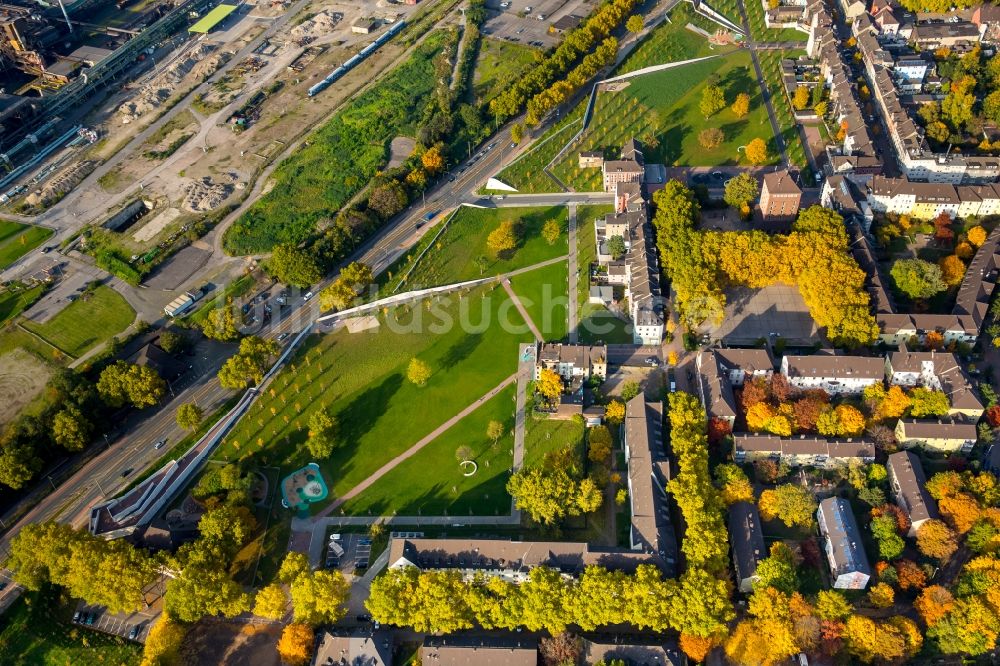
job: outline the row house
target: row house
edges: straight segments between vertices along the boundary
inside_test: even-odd
[[[918,447],[942,453],[968,453],[976,443],[978,435],[976,422],[962,419],[925,419],[899,419],[895,429],[895,436],[900,445],[906,448]]]
[[[937,352],[913,352],[905,350],[890,353],[886,358],[886,374],[889,384],[909,388],[920,386],[945,393],[948,397],[950,408],[948,415],[966,417],[976,422],[983,415],[984,407],[976,393],[971,380],[959,363],[956,354]]]
[[[738,590],[746,595],[753,591],[753,583],[760,578],[756,575],[757,565],[768,556],[761,526],[761,521],[757,507],[752,503],[741,501],[733,504],[729,509],[728,524],[735,576]]]
[[[602,166],[603,183],[605,192],[613,192],[617,183],[629,182],[634,183],[642,183],[645,171],[643,153],[636,139],[630,139],[623,147],[620,159],[603,161]]]
[[[980,327],[971,316],[951,314],[935,314],[880,313],[875,316],[880,330],[880,341],[890,346],[897,347],[914,339],[920,344],[925,344],[927,333],[934,332],[941,334],[945,345],[955,343],[974,344],[978,338]]]
[[[834,582],[832,586],[836,589],[864,589],[872,575],[872,571],[864,549],[862,535],[847,499],[831,497],[820,501],[817,516],[820,532],[824,540],[824,549]]]
[[[664,433],[663,406],[660,401],[647,401],[642,393],[628,402],[624,424],[624,444],[628,473],[627,483],[630,506],[630,550],[657,556],[661,562],[668,577],[675,575],[678,556],[678,543],[670,517],[669,498],[665,489],[672,477]]]
[[[1000,41],[1000,6],[988,2],[984,2],[975,8],[971,17],[971,21],[979,30],[982,40],[993,42]]]
[[[699,352],[695,358],[696,380],[700,399],[709,417],[723,420],[732,428],[737,415],[737,407],[734,396],[733,389],[755,378],[768,379],[774,371],[774,362],[769,352],[763,349],[734,349],[725,348]]]
[[[892,495],[898,506],[906,512],[911,524],[907,536],[915,537],[921,525],[932,519],[937,519],[939,515],[936,502],[926,490],[926,478],[918,457],[912,451],[901,451],[889,455],[886,466]]]
[[[872,210],[865,195],[853,179],[842,175],[833,175],[824,179],[820,198],[820,202],[823,207],[835,210],[847,220],[861,223],[867,233],[874,218]]]
[[[787,437],[766,434],[738,433],[733,436],[733,452],[734,460],[739,463],[748,463],[768,459],[780,461],[794,467],[811,467],[834,468],[856,463],[863,464],[873,462],[875,458],[875,447],[873,442],[864,438],[836,440],[803,435]]]
[[[991,232],[984,243],[977,251],[969,265],[958,292],[953,313],[959,317],[970,318],[977,328],[981,328],[986,322],[992,297],[1000,272],[1000,226]]]
[[[934,23],[919,23],[913,28],[910,39],[923,49],[933,50],[941,47],[956,48],[970,48],[980,41],[980,30],[974,23],[966,21],[946,21]]]
[[[552,343],[540,343],[537,352],[537,361],[534,374],[534,381],[538,380],[543,369],[553,370],[568,383],[584,381],[596,376],[603,381],[607,375],[607,347],[603,345],[587,345]]]
[[[854,259],[866,274],[865,283],[875,314],[891,314],[895,312],[895,304],[892,298],[888,283],[880,268],[871,243],[868,238],[857,223],[848,223],[848,229],[851,240],[849,248]]]
[[[956,186],[948,183],[918,182],[902,178],[874,176],[868,188],[867,199],[873,211],[877,213],[893,213],[925,220],[930,220],[943,213],[952,218],[982,217],[1000,214],[1000,185],[995,184],[963,185]]]
[[[878,358],[829,354],[817,354],[809,356],[785,356],[782,360],[780,371],[793,387],[803,390],[808,389],[822,389],[832,395],[854,395],[862,393],[866,387],[882,381],[884,374],[884,361]]]

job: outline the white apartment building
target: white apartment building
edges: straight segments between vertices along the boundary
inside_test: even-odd
[[[883,380],[885,372],[884,359],[855,356],[842,356],[830,354],[818,354],[811,356],[786,356],[782,359],[781,372],[788,380],[791,385],[800,389],[822,389],[832,395],[845,395],[860,394],[867,387]]]

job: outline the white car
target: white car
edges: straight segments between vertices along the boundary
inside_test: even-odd
[[[305,301],[309,301],[313,296],[313,292],[309,291],[303,296],[303,300]]]

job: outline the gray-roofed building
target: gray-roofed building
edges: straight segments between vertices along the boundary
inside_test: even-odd
[[[758,563],[768,556],[763,537],[759,513],[755,505],[748,502],[737,502],[730,507],[728,524],[737,586],[740,592],[748,593],[752,591]]]
[[[897,423],[895,430],[895,436],[900,445],[907,448],[920,447],[940,452],[961,452],[966,453],[972,450],[978,437],[976,422],[957,419],[941,420],[900,419]]]
[[[979,420],[985,408],[976,393],[971,380],[959,363],[958,358],[955,354],[943,352],[912,352],[904,349],[888,354],[886,361],[886,375],[890,384],[908,387],[922,386],[932,390],[944,392],[948,397],[950,407],[948,416],[963,416],[973,420]]]
[[[652,643],[648,644],[625,642],[633,638],[624,634],[609,636],[607,641],[592,639],[584,639],[584,664],[611,663],[615,660],[620,660],[630,666],[684,666],[688,661],[676,644],[665,642]]]
[[[536,666],[538,660],[537,639],[517,636],[450,636],[429,636],[425,638],[419,652],[421,663],[430,666]]]
[[[925,489],[926,478],[918,457],[910,451],[901,451],[888,456],[887,465],[888,476],[895,501],[909,515],[911,526],[907,536],[915,537],[919,527],[928,520],[938,518],[937,506],[935,501]]]
[[[738,414],[736,402],[731,383],[717,356],[711,352],[704,351],[697,354],[695,359],[696,379],[700,399],[708,414],[709,418],[716,418],[726,422],[732,427]]]
[[[920,23],[915,26],[912,33],[912,39],[919,45],[925,48],[933,48],[944,46],[970,45],[979,41],[980,37],[979,29],[974,23],[963,21],[956,22]]]
[[[627,403],[624,427],[624,440],[628,474],[628,489],[631,512],[630,545],[633,550],[658,556],[665,564],[667,575],[673,575],[677,560],[677,539],[670,519],[669,500],[665,488],[671,477],[670,463],[666,454],[663,427],[663,407],[660,401],[646,401],[644,395],[639,394]]]
[[[873,442],[865,438],[843,439],[829,439],[804,435],[785,437],[768,434],[746,433],[738,433],[733,435],[733,450],[734,460],[741,463],[767,459],[779,460],[793,467],[806,466],[830,468],[853,463],[866,463],[873,462],[875,458],[875,447]]]
[[[822,389],[831,394],[860,394],[866,387],[883,380],[885,372],[884,361],[880,358],[840,355],[813,355],[811,356],[785,356],[782,361],[781,371],[793,387],[801,389]]]
[[[393,642],[389,633],[384,631],[358,633],[346,632],[328,632],[323,632],[313,663],[314,666],[392,666]]]
[[[837,589],[865,589],[871,576],[871,569],[864,548],[860,531],[848,501],[838,497],[831,497],[821,501],[817,513],[817,518],[821,534],[825,541],[825,551],[833,579],[833,587]]]
[[[555,343],[540,343],[537,354],[537,362],[533,379],[538,380],[542,369],[549,369],[555,371],[565,380],[570,382],[574,380],[589,379],[592,375],[605,380],[607,373],[607,347],[603,345],[586,345]]]

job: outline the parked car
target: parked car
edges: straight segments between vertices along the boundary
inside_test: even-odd
[[[283,332],[285,333],[282,333],[276,338],[277,342],[281,342],[286,339],[289,335],[289,333],[287,332]]]
[[[78,623],[80,619],[81,614],[80,611],[76,611],[73,616],[73,618],[72,622],[74,623]]]
[[[97,618],[97,614],[96,612],[94,613],[90,613],[87,617],[86,624],[89,626],[93,625]]]
[[[128,639],[135,641],[138,636],[140,629],[140,625],[133,626],[128,635]]]
[[[166,443],[166,438],[163,438],[159,440],[154,444],[154,449],[161,449]]]
[[[304,295],[303,300],[305,301],[309,301],[313,296],[314,295],[312,291],[309,291]]]

